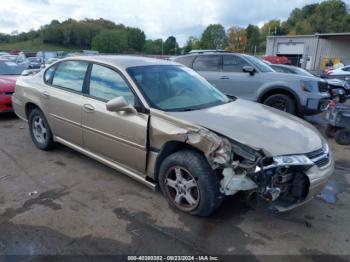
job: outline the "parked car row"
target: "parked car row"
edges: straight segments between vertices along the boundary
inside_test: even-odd
[[[317,130],[305,121],[288,113],[317,113],[323,109],[329,96],[326,84],[312,77],[277,73],[258,59],[249,56],[224,53],[196,53],[174,59],[184,65],[168,61],[134,56],[91,56],[69,57],[56,62],[34,75],[22,76],[18,78],[12,100],[16,115],[28,122],[30,134],[34,144],[41,150],[52,150],[57,143],[64,144],[123,173],[152,188],[159,187],[172,206],[193,215],[209,216],[220,206],[224,198],[242,192],[249,198],[254,196],[267,202],[273,211],[286,211],[306,203],[322,190],[334,170],[334,161],[327,142]],[[245,99],[260,102],[275,107],[281,111]]]

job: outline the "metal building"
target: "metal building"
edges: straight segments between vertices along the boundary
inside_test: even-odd
[[[341,61],[345,64],[350,64],[350,32],[348,33],[329,33],[310,35],[282,36],[267,36],[266,55],[280,56],[284,56],[289,58],[293,64],[318,73],[323,70],[327,63],[337,63]]]

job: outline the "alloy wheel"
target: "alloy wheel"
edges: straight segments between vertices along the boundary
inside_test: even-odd
[[[170,199],[173,203],[175,205],[180,209],[188,212],[194,210],[198,206],[200,199],[200,194],[198,184],[196,179],[192,176],[190,172],[185,169],[181,167],[174,167],[169,169],[166,175],[165,180],[165,184],[166,192]]]
[[[48,134],[47,128],[42,118],[38,115],[35,115],[32,122],[32,129],[34,137],[38,143],[42,144],[46,143]]]

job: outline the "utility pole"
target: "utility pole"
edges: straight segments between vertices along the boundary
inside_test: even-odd
[[[162,57],[164,54],[163,41],[163,39],[161,39],[162,46],[161,49],[162,49],[161,51]]]

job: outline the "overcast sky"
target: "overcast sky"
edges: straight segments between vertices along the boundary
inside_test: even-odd
[[[148,39],[165,38],[170,35],[174,35],[182,45],[190,35],[199,36],[205,27],[212,23],[221,23],[227,28],[233,25],[246,26],[250,23],[260,25],[271,19],[286,19],[294,8],[320,1],[314,0],[80,0],[80,5],[78,0],[7,0],[0,7],[0,32],[10,33],[16,29],[20,32],[38,28],[54,19],[62,21],[68,18],[80,19],[89,18],[103,18],[130,26],[138,27],[145,31]],[[348,4],[350,0],[345,0]]]

